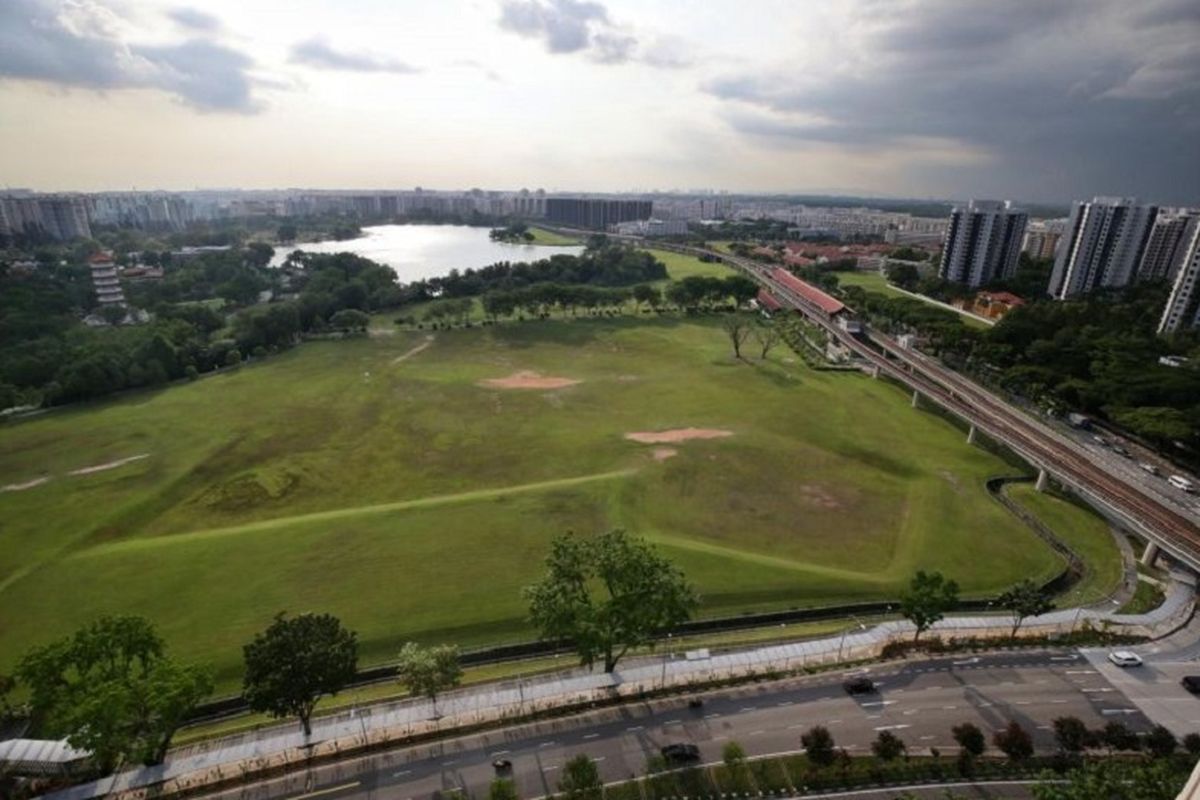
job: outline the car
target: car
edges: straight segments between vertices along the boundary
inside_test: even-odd
[[[851,695],[869,694],[875,692],[875,685],[870,679],[864,676],[857,676],[846,679],[843,683],[843,687],[846,692]]]
[[[687,764],[699,762],[701,757],[699,749],[696,745],[688,743],[671,743],[660,748],[660,752],[664,760],[669,764]]]
[[[1132,458],[1131,454],[1128,450],[1123,447],[1118,445],[1113,447],[1113,451],[1118,455],[1125,458]]]
[[[509,774],[512,770],[512,763],[510,759],[497,759],[492,762],[495,772],[499,775]]]
[[[1130,667],[1141,666],[1143,662],[1140,656],[1130,651],[1114,651],[1108,654],[1109,661],[1120,667]]]
[[[1139,467],[1146,472],[1152,475],[1159,475],[1159,470],[1155,465],[1145,462],[1139,463]]]
[[[1105,437],[1098,435],[1094,435],[1090,438],[1098,445],[1107,447],[1109,443]]]
[[[1200,676],[1185,676],[1181,681],[1181,685],[1189,692],[1193,694],[1200,694]]]

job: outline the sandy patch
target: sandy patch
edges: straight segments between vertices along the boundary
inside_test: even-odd
[[[144,453],[133,456],[105,463],[90,466],[70,471],[68,474],[73,476],[86,475],[113,469],[117,468],[126,464],[138,461],[149,457],[149,453]]]
[[[639,380],[639,376],[630,374],[625,374],[618,376],[617,380],[620,382],[633,382]]]
[[[661,462],[677,455],[678,451],[676,449],[668,447],[657,447],[652,450],[652,456],[655,461]]]
[[[490,388],[511,389],[556,389],[568,387],[580,383],[582,381],[563,377],[544,376],[537,372],[528,370],[516,372],[504,378],[489,379],[480,381],[479,385]]]
[[[0,492],[16,492],[31,489],[46,483],[51,479],[47,475],[21,483],[9,484],[4,486],[0,486]]]
[[[429,347],[433,342],[435,337],[432,335],[427,335],[424,342],[416,346],[392,360],[392,364],[398,364],[418,354]]]
[[[668,444],[684,442],[693,439],[707,439],[727,437],[733,435],[732,431],[717,429],[683,428],[653,432],[634,432],[625,434],[625,439],[647,444],[654,444],[663,443]]]

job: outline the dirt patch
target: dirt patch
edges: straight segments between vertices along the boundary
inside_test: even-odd
[[[28,490],[47,483],[50,479],[48,475],[20,483],[9,484],[4,486],[0,486],[0,492],[15,492]]]
[[[620,382],[633,382],[639,380],[639,376],[630,374],[625,374],[618,376],[617,380]]]
[[[684,442],[693,439],[708,439],[728,437],[733,435],[732,431],[717,429],[683,428],[653,432],[634,432],[625,434],[626,439],[646,444],[657,444],[661,443],[668,444]]]
[[[536,371],[518,371],[504,378],[489,379],[480,381],[479,385],[489,388],[512,389],[556,389],[568,387],[581,383],[579,380],[562,377],[544,376]]]
[[[842,508],[842,504],[830,493],[822,487],[815,485],[801,485],[798,490],[799,495],[808,502],[819,507],[834,510]]]
[[[676,449],[668,447],[657,447],[652,450],[652,456],[655,461],[661,462],[677,455],[678,451]]]
[[[109,470],[117,468],[149,457],[149,453],[144,453],[133,456],[113,461],[86,467],[70,471],[68,474],[74,476],[86,475]]]
[[[418,354],[429,347],[433,342],[435,337],[432,335],[427,335],[425,341],[392,360],[392,364],[398,364]]]

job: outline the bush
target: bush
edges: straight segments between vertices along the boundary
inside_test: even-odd
[[[906,745],[900,738],[890,731],[880,731],[876,739],[872,744],[872,751],[876,757],[885,762],[893,761],[906,752]]]
[[[972,723],[964,723],[953,728],[952,733],[954,739],[968,756],[977,757],[982,755],[986,748],[986,740],[982,731]]]
[[[828,729],[822,726],[815,726],[801,736],[801,742],[811,763],[819,767],[826,767],[833,764],[835,757],[834,740]]]
[[[197,380],[199,376],[199,372],[195,365],[190,364],[185,367],[185,377],[191,381]]]
[[[1019,762],[1027,759],[1033,755],[1033,743],[1029,734],[1017,721],[1012,721],[1006,728],[996,733],[993,738],[994,744],[1013,762]]]

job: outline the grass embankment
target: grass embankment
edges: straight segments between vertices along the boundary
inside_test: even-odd
[[[1144,580],[1139,580],[1135,593],[1120,609],[1119,613],[1132,615],[1143,614],[1158,608],[1165,601],[1165,595],[1163,591],[1158,585]]]
[[[988,323],[958,309],[951,308],[947,309],[931,300],[920,295],[907,294],[889,283],[884,276],[876,272],[845,271],[834,273],[838,279],[840,285],[847,286],[858,286],[869,292],[879,293],[894,298],[902,298],[917,299],[944,310],[951,310],[958,313],[963,323],[969,327],[980,329],[987,329],[991,327]]]
[[[279,611],[332,611],[359,633],[364,664],[390,660],[405,639],[478,646],[531,637],[520,590],[538,575],[552,538],[566,530],[587,534],[621,526],[651,539],[697,583],[705,616],[893,597],[917,568],[943,570],[973,595],[994,593],[1023,577],[1049,577],[1058,566],[1051,551],[986,495],[984,479],[1005,468],[997,458],[962,443],[962,433],[935,416],[909,409],[906,394],[864,376],[812,372],[782,347],[767,361],[734,362],[719,319],[622,319],[515,323],[481,329],[438,331],[429,346],[403,361],[396,360],[427,340],[425,331],[309,344],[236,371],[0,428],[0,486],[48,476],[46,484],[0,495],[0,672],[7,672],[26,648],[69,632],[101,613],[140,613],[155,621],[177,655],[213,664],[221,694],[238,688],[241,647]],[[729,429],[731,437],[671,445],[672,454],[626,440],[625,433],[689,427]],[[580,381],[564,390],[502,390],[478,382],[526,370]],[[149,457],[84,476],[69,471],[145,453]]]
[[[1055,601],[1063,607],[1092,603],[1104,599],[1121,585],[1123,574],[1122,556],[1105,519],[1091,510],[1047,492],[1038,492],[1032,484],[1009,484],[1005,489],[1013,499],[1026,507],[1085,562],[1087,570],[1083,578],[1068,595]]]
[[[581,244],[579,239],[565,235],[536,226],[531,226],[528,231],[533,234],[534,238],[530,244],[552,246],[577,245]]]

